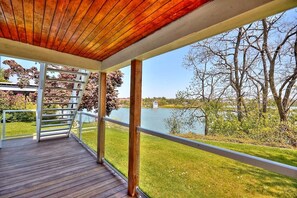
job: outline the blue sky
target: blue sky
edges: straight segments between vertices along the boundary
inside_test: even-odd
[[[188,46],[157,56],[144,61],[143,64],[143,77],[142,96],[143,98],[150,97],[161,97],[174,98],[177,91],[185,89],[188,85],[192,77],[192,72],[186,69],[182,66],[183,58],[187,53],[190,47]],[[123,80],[124,82],[121,88],[119,88],[119,97],[129,97],[130,89],[130,66],[120,70],[125,74]]]

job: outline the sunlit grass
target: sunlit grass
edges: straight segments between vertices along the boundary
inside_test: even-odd
[[[141,147],[140,186],[147,194],[153,197],[296,197],[297,191],[297,180],[282,176],[278,174],[267,171],[247,165],[219,156],[192,148],[159,138],[147,135],[141,135]],[[128,154],[128,129],[112,128],[106,128],[106,158],[120,171],[127,176]],[[297,166],[297,151],[292,149],[285,149],[241,144],[227,143],[223,143],[212,141],[205,141],[207,143],[259,156],[281,162]],[[90,132],[83,135],[83,141],[96,150],[96,132]]]
[[[26,136],[34,136],[32,135],[36,134],[36,123],[34,122],[12,122],[10,123],[6,123],[6,138],[10,138]],[[1,128],[3,124],[1,122]]]

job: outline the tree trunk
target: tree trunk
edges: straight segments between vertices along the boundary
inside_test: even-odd
[[[280,121],[283,122],[287,122],[288,120],[288,113],[287,113],[284,111],[280,112],[279,111],[280,117]]]
[[[280,121],[283,122],[287,122],[287,113],[284,109],[282,104],[282,100],[278,95],[276,91],[274,80],[274,78],[272,73],[271,71],[269,76],[270,80],[270,85],[271,89],[274,99],[275,102],[277,107],[280,118]]]
[[[264,50],[261,50],[261,56],[263,67],[264,79],[264,83],[262,89],[263,89],[262,94],[263,92],[262,101],[262,110],[263,114],[267,113],[268,100],[269,84],[269,78],[267,68],[266,58],[265,57]]]
[[[237,102],[236,106],[237,104],[237,118],[239,122],[242,122],[243,118],[242,107],[242,99],[241,94],[238,94],[237,97],[236,102]]]
[[[260,92],[261,92],[259,87],[256,83],[255,85],[257,90],[257,99],[256,97],[257,101],[258,113],[258,117],[259,121],[263,116],[262,114],[261,101],[261,96]]]
[[[209,130],[208,121],[208,117],[205,113],[205,125],[204,134],[205,136],[208,135]]]
[[[264,88],[262,94],[263,92],[262,99],[262,112],[263,114],[267,113],[268,98],[268,87],[266,87]]]

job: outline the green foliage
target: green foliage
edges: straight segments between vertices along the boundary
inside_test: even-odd
[[[2,115],[3,110],[10,109],[11,109],[10,100],[10,93],[2,91],[0,91],[0,112]]]
[[[169,129],[169,133],[172,134],[180,134],[182,129],[182,122],[181,124],[180,119],[176,114],[172,116],[166,119],[165,118],[165,123],[168,129]]]
[[[5,79],[4,76],[4,71],[1,67],[0,69],[0,82],[7,82],[9,81]]]
[[[18,112],[13,114],[15,115],[14,118],[15,120],[13,121],[27,122],[31,122],[36,120],[36,116],[35,112]]]
[[[297,115],[293,110],[291,113],[290,120],[285,123],[280,123],[277,109],[272,106],[269,108],[267,113],[260,113],[259,109],[255,108],[257,101],[251,100],[247,102],[248,113],[241,122],[238,121],[236,112],[231,108],[226,106],[222,103],[218,104],[214,102],[200,103],[199,111],[189,108],[180,109],[173,114],[166,121],[167,127],[171,133],[178,134],[184,134],[190,132],[186,129],[191,128],[192,124],[200,120],[200,122],[205,122],[204,116],[201,116],[202,110],[207,116],[208,122],[207,124],[209,136],[223,136],[231,138],[237,138],[250,140],[254,140],[261,144],[281,147],[286,146],[297,146],[297,129],[296,125]]]
[[[4,110],[19,110],[32,109],[36,109],[36,104],[28,100],[28,98],[25,98],[25,96],[21,94],[13,94],[13,92],[1,91],[0,92],[0,112],[2,116],[3,109]],[[6,121],[9,122],[16,122],[14,121],[23,122],[28,122],[35,121],[36,119],[35,112],[18,112],[14,113],[7,113],[6,116]]]
[[[241,133],[240,132],[240,123],[237,119],[236,115],[231,112],[226,112],[224,113],[223,113],[214,117],[215,116],[211,116],[209,126],[209,134],[212,135],[221,135],[232,136],[235,134]]]
[[[12,113],[7,113],[5,114],[6,118],[6,122],[32,122],[36,120],[36,113],[34,112],[14,112]]]

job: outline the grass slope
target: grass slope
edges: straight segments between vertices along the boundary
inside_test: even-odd
[[[6,123],[6,138],[9,138],[21,136],[34,136],[32,135],[36,133],[36,123],[34,122],[13,122],[9,123]],[[3,124],[1,122],[1,130]]]
[[[147,194],[153,197],[296,197],[297,193],[297,180],[292,179],[284,176],[247,165],[222,157],[155,137],[147,135],[141,135],[141,145],[140,186]],[[127,176],[128,142],[128,135],[127,130],[112,128],[106,129],[106,158],[125,175]],[[261,146],[248,145],[210,141],[204,141],[207,143],[238,151],[297,166],[297,151],[290,149],[284,149]],[[95,150],[96,146],[96,133],[92,132],[83,134],[83,141]]]

